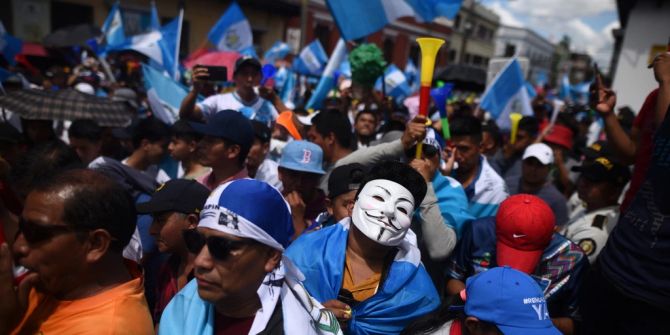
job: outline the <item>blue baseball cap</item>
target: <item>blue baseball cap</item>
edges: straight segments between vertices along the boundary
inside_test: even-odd
[[[244,148],[250,148],[253,143],[254,131],[250,121],[241,113],[234,110],[223,110],[216,113],[208,119],[206,123],[189,122],[195,132],[202,134],[226,139],[238,144]]]
[[[299,140],[288,142],[288,144],[284,147],[278,166],[281,167],[292,170],[317,174],[326,174],[322,167],[323,159],[323,150],[317,145],[307,141]]]
[[[506,266],[494,268],[467,279],[466,285],[465,314],[496,325],[504,335],[536,335],[561,334],[554,326],[550,318],[543,292],[533,278],[524,273]]]

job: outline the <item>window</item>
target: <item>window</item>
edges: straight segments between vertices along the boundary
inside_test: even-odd
[[[505,48],[504,55],[502,56],[507,57],[513,57],[516,52],[516,47],[515,45],[510,43],[506,43]]]
[[[454,20],[454,26],[455,30],[459,30],[460,26],[461,17],[460,15],[456,15],[455,19]]]
[[[452,63],[456,61],[457,51],[454,49],[450,49],[448,53],[448,60],[451,64]]]
[[[93,6],[66,3],[58,1],[51,2],[51,30],[54,31],[58,29],[73,25],[82,24],[93,24]]]
[[[481,56],[477,55],[473,55],[472,60],[472,64],[478,66],[484,65],[483,64],[483,58]]]

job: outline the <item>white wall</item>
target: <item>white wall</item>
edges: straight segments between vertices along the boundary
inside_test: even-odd
[[[629,105],[637,113],[648,93],[657,87],[652,70],[647,68],[649,55],[652,45],[660,44],[665,46],[670,36],[670,3],[661,1],[638,1],[636,7],[631,11],[625,33],[621,52],[618,62],[613,84],[613,88],[617,93],[617,106]]]

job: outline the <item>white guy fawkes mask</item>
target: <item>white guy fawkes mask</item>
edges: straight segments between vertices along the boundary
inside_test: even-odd
[[[401,185],[392,181],[381,179],[376,179],[366,183],[360,193],[358,198],[355,203],[352,214],[352,222],[362,233],[372,240],[380,244],[388,246],[396,246],[400,244],[411,224],[411,219],[414,209],[414,199],[410,191]]]

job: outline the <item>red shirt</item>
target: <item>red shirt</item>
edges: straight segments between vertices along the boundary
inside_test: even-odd
[[[630,204],[643,182],[651,161],[653,145],[653,136],[656,130],[654,123],[655,111],[658,92],[657,88],[647,96],[632,125],[640,131],[640,137],[636,153],[635,162],[629,189],[626,193],[621,206],[621,213],[623,214]]]

